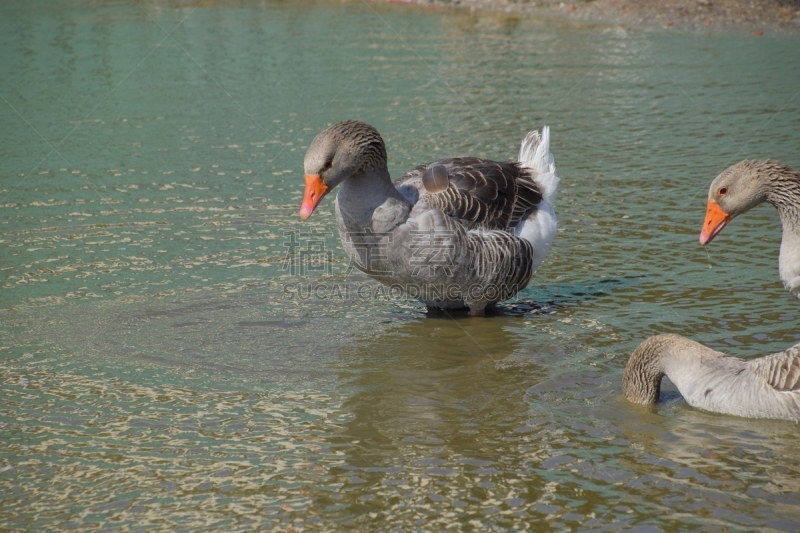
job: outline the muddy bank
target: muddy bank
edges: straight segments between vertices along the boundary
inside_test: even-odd
[[[487,10],[561,17],[618,24],[631,28],[638,27],[658,27],[695,30],[702,29],[724,28],[743,30],[755,35],[761,35],[766,32],[800,32],[800,0],[646,0],[579,0],[568,2],[549,0],[528,1],[524,0],[386,0],[392,3],[424,4],[436,8],[449,8],[473,10]]]

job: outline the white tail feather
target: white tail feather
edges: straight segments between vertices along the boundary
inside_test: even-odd
[[[543,126],[541,135],[535,130],[528,133],[521,144],[518,160],[523,166],[534,171],[534,180],[541,186],[544,201],[553,206],[555,200],[555,196],[559,182],[554,163],[554,158],[549,149],[550,139],[548,126]]]

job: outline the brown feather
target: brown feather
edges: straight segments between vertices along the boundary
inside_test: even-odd
[[[415,180],[422,180],[422,191],[430,195],[427,200],[429,205],[441,209],[449,216],[463,221],[468,229],[512,230],[525,216],[537,207],[542,200],[542,194],[538,185],[533,180],[530,169],[524,168],[515,162],[497,162],[476,158],[450,158],[419,166],[410,171],[395,182],[397,188]],[[444,181],[438,177],[433,181],[431,174],[434,167],[439,172],[446,171],[449,182],[449,188],[440,190],[438,184]]]

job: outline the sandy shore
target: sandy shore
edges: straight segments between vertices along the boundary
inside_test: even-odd
[[[594,0],[576,0],[563,2],[551,0],[386,0],[392,3],[426,4],[432,7],[477,10],[487,10],[561,17],[619,24],[628,27],[659,27],[691,30],[721,28],[743,30],[755,35],[762,35],[767,32],[800,32],[800,0]]]

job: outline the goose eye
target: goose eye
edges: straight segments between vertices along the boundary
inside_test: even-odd
[[[325,170],[331,168],[332,164],[332,158],[327,160],[326,159],[325,165],[324,163],[323,170]]]
[[[727,187],[723,187],[719,189],[718,194],[720,196],[724,196],[728,193],[728,189]]]

